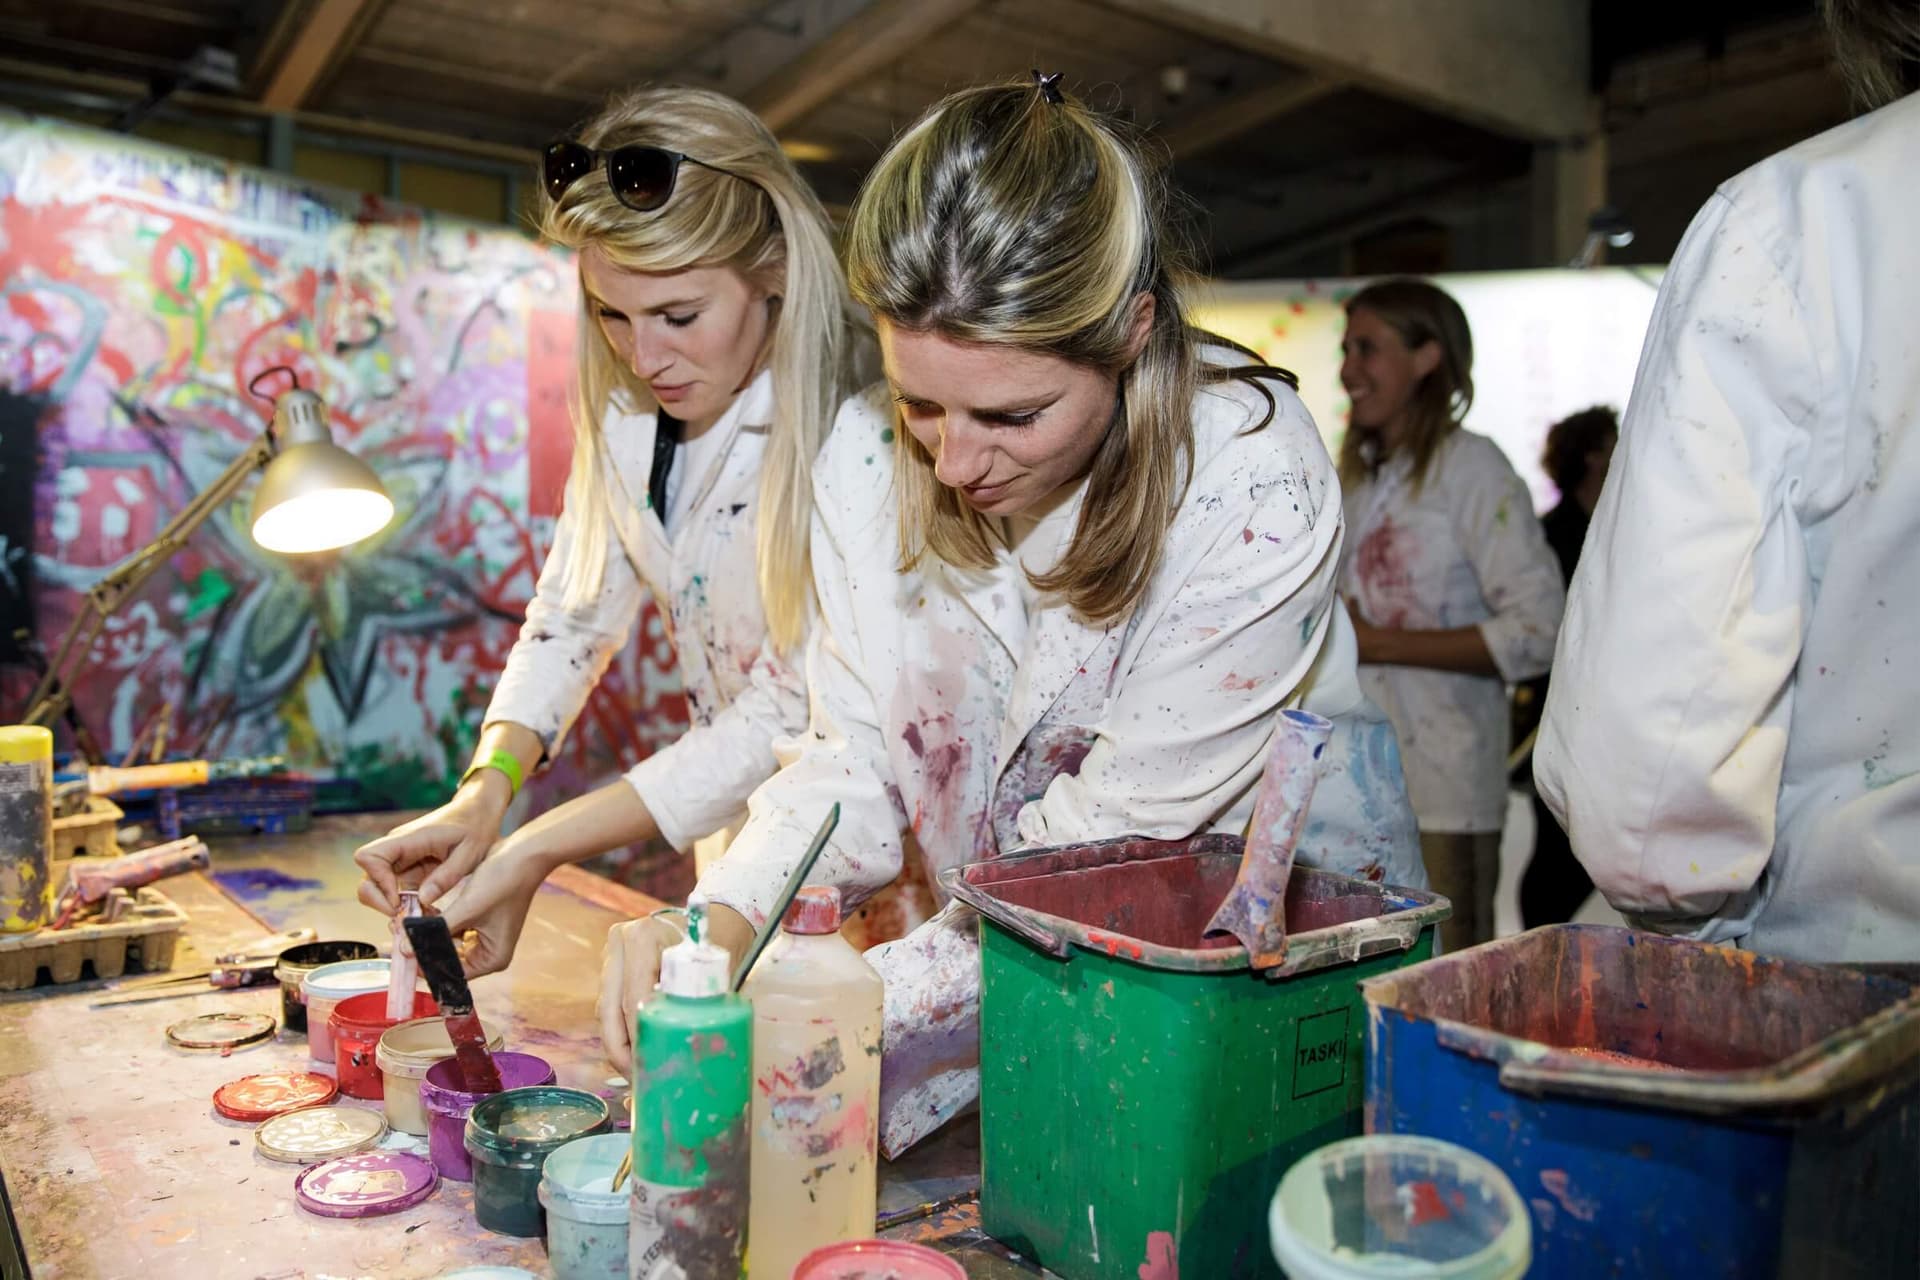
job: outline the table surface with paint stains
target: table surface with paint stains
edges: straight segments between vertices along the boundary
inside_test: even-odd
[[[203,1013],[246,1010],[278,1015],[278,986],[100,1009],[88,1007],[114,984],[84,982],[0,996],[0,1169],[35,1280],[176,1276],[278,1280],[354,1277],[406,1280],[482,1263],[514,1265],[547,1275],[543,1244],[486,1233],[473,1222],[471,1186],[446,1180],[428,1201],[392,1217],[347,1221],[318,1218],[297,1208],[291,1186],[298,1168],[257,1154],[251,1126],[221,1118],[210,1104],[216,1088],[245,1074],[309,1066],[304,1036],[290,1035],[222,1057],[175,1050],[164,1039],[168,1024]],[[215,839],[211,874],[178,878],[161,886],[192,918],[173,962],[176,973],[206,968],[211,956],[277,930],[311,924],[324,937],[387,942],[386,922],[358,904],[352,851],[408,815],[323,816],[303,835]],[[475,981],[474,995],[483,1019],[504,1031],[508,1047],[537,1053],[554,1063],[560,1082],[620,1099],[620,1082],[599,1051],[595,1002],[604,936],[610,923],[655,909],[658,902],[599,877],[567,867],[542,887],[509,971]],[[979,1185],[978,1124],[958,1121],[880,1173],[882,1214],[949,1197]],[[925,1242],[955,1257],[978,1280],[1045,1274],[980,1233],[977,1205],[970,1203],[896,1227],[889,1236]]]

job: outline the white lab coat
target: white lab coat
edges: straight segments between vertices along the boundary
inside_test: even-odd
[[[1536,779],[1598,887],[1626,915],[1652,927],[1814,961],[1920,961],[1920,563],[1920,94],[1784,151],[1726,183],[1696,218],[1663,282],[1620,441],[1575,580],[1536,753]]]
[[[1277,712],[1313,687],[1305,703],[1341,724],[1298,859],[1399,884],[1426,884],[1390,727],[1358,692],[1351,628],[1333,593],[1342,527],[1336,476],[1306,409],[1286,386],[1271,382],[1275,420],[1253,433],[1267,402],[1243,382],[1204,389],[1196,399],[1194,473],[1143,601],[1113,626],[1089,625],[1051,595],[1029,616],[1012,551],[988,571],[958,571],[931,558],[900,574],[892,410],[883,388],[844,410],[815,468],[814,572],[822,617],[808,657],[813,712],[806,736],[780,748],[785,768],[752,796],[750,822],[696,890],[759,923],[831,803],[843,813],[812,882],[839,884],[853,902],[889,883],[902,867],[904,833],[911,831],[933,873],[1004,852],[1133,834],[1169,839],[1245,829]],[[887,981],[882,1146],[894,1154],[958,1112],[977,1092],[977,959],[971,914],[952,906],[906,938],[868,952]]]
[[[773,741],[800,731],[806,722],[806,692],[799,654],[783,656],[769,643],[757,576],[756,524],[761,466],[774,403],[771,373],[761,372],[711,428],[718,436],[703,476],[683,475],[678,483],[693,486],[686,516],[669,536],[647,500],[656,426],[656,414],[609,411],[605,424],[613,527],[599,599],[587,609],[568,610],[563,603],[563,571],[575,541],[573,514],[563,513],[522,629],[497,685],[485,720],[518,722],[537,733],[551,758],[616,651],[631,638],[645,590],[662,603],[692,725],[680,738],[637,764],[625,774],[672,846],[685,852],[700,838],[743,821],[747,796],[776,769]]]
[[[1505,686],[1543,674],[1550,662],[1565,600],[1561,571],[1532,508],[1527,488],[1498,446],[1485,437],[1459,428],[1437,446],[1417,492],[1406,456],[1390,457],[1374,476],[1345,495],[1349,536],[1340,586],[1367,622],[1383,628],[1427,630],[1477,626],[1499,674],[1483,675],[1404,666],[1362,665],[1360,686],[1386,713],[1399,734],[1408,788],[1421,831],[1451,833],[1496,832],[1503,826],[1508,788],[1509,710]]]

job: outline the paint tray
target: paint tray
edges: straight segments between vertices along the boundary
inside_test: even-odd
[[[185,912],[151,885],[135,891],[133,913],[112,923],[76,925],[64,930],[0,936],[0,992],[26,990],[40,984],[42,972],[52,984],[118,977],[127,972],[162,972],[171,968],[175,947],[188,918]],[[59,871],[55,883],[64,883],[65,871]]]
[[[117,857],[121,852],[117,839],[117,829],[124,817],[123,811],[108,796],[87,796],[86,811],[65,818],[55,817],[52,823],[53,838],[52,855],[54,860],[68,859],[76,856]]]
[[[1363,983],[1370,1024],[1366,1077],[1368,1130],[1438,1137],[1473,1149],[1503,1168],[1531,1206],[1537,1275],[1569,1278],[1874,1277],[1912,1274],[1920,1254],[1920,997],[1905,982],[1613,927],[1565,925],[1539,929]]]
[[[164,839],[178,839],[189,830],[202,836],[300,833],[310,829],[317,785],[309,778],[282,774],[267,777],[226,779],[195,787],[157,791],[154,798],[156,822]]]
[[[1434,928],[1449,908],[1433,895],[1296,866],[1287,893],[1288,956],[1279,969],[1257,973],[1237,941],[1202,941],[1206,923],[1235,880],[1243,843],[1236,836],[1208,835],[1181,842],[1122,839],[1011,856],[945,872],[942,885],[982,914],[980,1042],[983,1228],[1066,1280],[1139,1280],[1150,1257],[1172,1258],[1180,1275],[1211,1278],[1279,1277],[1265,1238],[1265,1206],[1282,1174],[1300,1155],[1361,1130],[1363,1013],[1355,982],[1431,955]]]

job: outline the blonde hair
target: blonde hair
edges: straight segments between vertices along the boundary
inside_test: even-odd
[[[792,650],[805,636],[810,588],[811,467],[841,400],[855,389],[853,361],[857,320],[840,273],[825,212],[764,124],[739,102],[710,91],[686,88],[634,90],[616,98],[575,136],[584,145],[603,151],[627,145],[650,145],[685,153],[738,177],[689,163],[681,164],[672,196],[661,209],[641,214],[617,202],[601,165],[572,183],[556,201],[543,195],[540,228],[544,238],[577,252],[595,248],[618,269],[668,273],[711,265],[729,267],[781,299],[769,360],[775,409],[761,474],[756,544],[759,587],[770,635],[779,649]],[[648,403],[647,388],[607,343],[583,290],[572,414],[575,450],[565,498],[576,527],[575,553],[564,568],[566,605],[581,608],[598,596],[612,526],[602,419],[610,406],[629,408]]]
[[[1116,419],[1094,454],[1078,525],[1062,558],[1050,572],[1028,575],[1038,590],[1059,592],[1083,617],[1108,622],[1130,610],[1147,588],[1190,476],[1193,456],[1193,402],[1202,382],[1237,376],[1277,376],[1276,370],[1202,368],[1199,335],[1186,326],[1189,254],[1176,229],[1164,172],[1121,127],[1062,94],[1056,101],[1031,83],[963,90],[938,103],[892,145],[868,176],[854,205],[847,234],[847,270],[853,295],[891,325],[957,340],[1047,354],[1115,374],[1120,389]],[[991,526],[934,475],[934,457],[896,424],[902,570],[912,569],[927,552],[959,568],[983,568],[994,564]],[[1156,300],[1150,331],[1137,357],[1133,300],[1146,293]]]
[[[1462,423],[1474,397],[1472,337],[1466,316],[1455,299],[1429,282],[1400,277],[1368,285],[1346,301],[1347,314],[1367,310],[1391,327],[1411,351],[1431,341],[1438,345],[1440,363],[1415,387],[1407,430],[1390,448],[1378,431],[1350,427],[1342,442],[1339,467],[1342,484],[1354,487],[1370,477],[1394,450],[1411,455],[1413,487],[1417,494],[1438,446]]]
[[[1822,0],[1820,9],[1831,38],[1837,62],[1859,104],[1872,110],[1920,90],[1920,3],[1915,0]]]

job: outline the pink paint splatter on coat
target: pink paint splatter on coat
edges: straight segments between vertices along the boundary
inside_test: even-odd
[[[1420,610],[1410,569],[1418,553],[1410,531],[1401,527],[1388,515],[1360,541],[1355,553],[1354,572],[1362,587],[1362,595],[1368,620],[1378,627],[1401,628],[1418,621]]]

